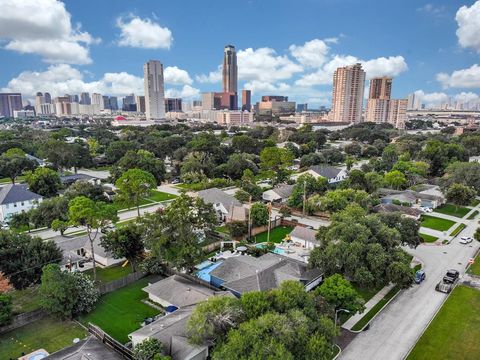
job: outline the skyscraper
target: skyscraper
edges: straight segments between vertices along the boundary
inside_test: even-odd
[[[182,110],[182,99],[180,98],[166,98],[165,101],[165,112],[181,112]]]
[[[45,103],[50,104],[52,103],[51,96],[48,92],[45,92],[44,95],[44,99]]]
[[[145,96],[136,96],[135,99],[136,107],[136,111],[138,112],[145,113]]]
[[[147,120],[165,119],[164,85],[163,66],[158,60],[151,60],[144,64],[144,76],[145,98],[145,111]]]
[[[22,95],[19,93],[0,93],[0,116],[10,117],[14,117],[14,111],[22,110]]]
[[[389,109],[392,87],[392,78],[388,77],[379,77],[370,79],[369,96],[367,102],[367,106],[365,114],[365,120],[378,123],[382,123],[387,122],[389,114]]]
[[[391,99],[392,81],[392,77],[378,77],[376,78],[372,78],[370,81],[369,95],[369,99]]]
[[[251,90],[242,90],[242,110],[245,111],[251,111]]]
[[[91,101],[90,96],[88,92],[82,92],[80,98],[80,104],[89,105],[91,104]]]
[[[408,99],[407,110],[417,110],[422,108],[421,100],[419,96],[415,93],[412,93],[408,95]]]
[[[222,85],[223,83],[223,92],[237,93],[237,86],[238,72],[236,51],[234,45],[227,45],[224,49],[223,69],[222,73],[223,77]]]
[[[336,68],[333,79],[333,90],[331,114],[329,116],[332,121],[352,122],[359,123],[362,119],[362,110],[365,79],[365,72],[362,68],[361,64],[359,63],[349,66]]]
[[[35,102],[35,111],[37,115],[42,114],[42,105],[45,101],[44,94],[43,96],[42,92],[38,92],[36,93]]]

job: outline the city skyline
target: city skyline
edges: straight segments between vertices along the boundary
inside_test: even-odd
[[[367,79],[376,76],[388,76],[396,78],[393,97],[402,98],[415,91],[428,103],[447,101],[449,95],[466,101],[478,98],[477,90],[480,85],[480,68],[477,64],[479,45],[474,36],[477,24],[471,21],[480,10],[480,2],[465,2],[454,4],[442,0],[434,4],[406,1],[401,4],[384,4],[378,1],[352,2],[308,1],[296,3],[297,8],[307,8],[312,11],[302,13],[302,20],[294,31],[288,25],[300,19],[291,12],[287,2],[279,2],[270,15],[290,14],[278,24],[257,22],[258,28],[224,32],[215,37],[207,37],[211,32],[247,13],[255,19],[266,5],[253,1],[236,3],[232,18],[224,19],[222,11],[206,13],[195,4],[191,4],[180,13],[176,11],[182,4],[167,4],[162,8],[140,1],[133,10],[127,1],[101,2],[93,22],[87,8],[73,1],[60,2],[52,0],[22,1],[23,8],[19,10],[20,2],[0,0],[6,10],[0,17],[0,38],[5,45],[0,52],[0,59],[5,66],[0,76],[0,90],[6,92],[20,92],[32,100],[37,91],[48,91],[57,96],[67,93],[93,92],[121,97],[131,93],[142,95],[143,83],[141,64],[151,58],[160,60],[165,66],[165,97],[181,97],[187,100],[200,99],[200,92],[221,90],[221,48],[230,43],[236,46],[238,59],[238,94],[244,89],[252,89],[252,103],[265,94],[288,95],[292,100],[316,106],[331,104],[332,76],[335,68],[361,62],[367,73]],[[212,29],[194,29],[186,21],[203,15],[219,21]],[[381,21],[376,25],[389,24],[381,32],[364,29],[374,14],[365,14],[373,5]],[[404,20],[401,25],[389,18],[381,17],[381,13],[394,13]],[[264,28],[275,34],[266,40],[259,36]],[[355,9],[365,15],[363,20],[351,16]],[[49,22],[48,14],[56,14],[59,24]],[[303,21],[317,12],[317,22]],[[27,11],[37,15],[27,19],[22,15]],[[203,34],[212,41],[197,41]],[[336,17],[336,23],[329,26],[332,17]],[[375,37],[375,47],[370,46]]]

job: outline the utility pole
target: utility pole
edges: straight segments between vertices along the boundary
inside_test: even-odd
[[[306,180],[304,180],[303,199],[303,206],[302,215],[304,218],[305,214],[306,200]]]
[[[268,209],[268,228],[267,239],[267,243],[269,243],[270,237],[270,227],[271,219],[272,204],[271,202],[267,205]]]
[[[248,220],[248,240],[251,241],[251,206],[252,196],[250,196],[249,199],[249,203]]]

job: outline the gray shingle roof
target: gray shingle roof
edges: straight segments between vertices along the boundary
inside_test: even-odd
[[[32,200],[37,200],[42,198],[42,196],[32,192],[28,189],[26,185],[14,184],[10,184],[3,186],[0,190],[0,205],[13,203]]]
[[[294,185],[293,185],[283,184],[285,185],[280,185],[276,187],[273,189],[271,189],[283,199],[289,198],[291,194],[293,189]]]
[[[74,182],[80,180],[85,180],[87,181],[91,179],[97,179],[94,177],[86,174],[82,174],[80,173],[78,174],[64,175],[60,176],[60,179],[62,183],[69,183]]]
[[[423,212],[421,210],[410,207],[393,204],[380,204],[373,207],[373,211],[378,212],[390,213],[397,212],[411,216],[416,217],[420,216]]]
[[[295,237],[305,241],[305,240],[312,243],[318,243],[316,236],[317,231],[315,230],[300,226],[297,225],[294,229],[290,234],[290,237]]]
[[[332,179],[336,177],[341,171],[342,170],[331,166],[326,166],[316,165],[311,167],[310,168],[310,169],[319,175],[324,177],[328,179]]]
[[[91,335],[86,339],[81,341],[71,346],[58,351],[46,357],[45,359],[52,360],[120,360],[124,358],[103,344],[92,335]]]
[[[221,190],[217,188],[211,188],[207,189],[197,192],[198,196],[202,198],[206,203],[214,204],[221,203],[227,210],[232,206],[243,206],[237,199]]]

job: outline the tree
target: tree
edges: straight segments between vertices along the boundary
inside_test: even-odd
[[[277,182],[280,182],[286,178],[286,172],[287,168],[293,164],[293,154],[289,150],[281,148],[275,147],[265,147],[260,154],[260,165],[261,169],[265,171],[269,176],[272,180],[272,182],[275,178]]]
[[[447,167],[444,176],[440,179],[440,183],[445,192],[451,185],[456,183],[465,185],[474,189],[480,195],[480,163],[476,162],[454,162]]]
[[[477,228],[474,234],[475,241],[476,240],[480,242],[480,228]]]
[[[56,219],[52,221],[51,226],[50,226],[52,230],[61,232],[60,233],[62,237],[67,229],[68,229],[69,225],[68,221],[64,221],[57,219]]]
[[[361,190],[356,190],[347,188],[349,189],[338,189],[329,191],[323,196],[313,196],[309,201],[318,209],[332,213],[340,211],[346,208],[349,204],[354,203],[366,208],[370,202],[370,197],[365,191]]]
[[[47,227],[51,226],[52,222],[56,219],[66,222],[68,219],[68,204],[69,200],[64,196],[62,197],[54,197],[49,199],[45,199],[39,203],[37,207],[29,211],[30,221],[36,228],[41,227]]]
[[[153,175],[158,184],[164,181],[166,172],[164,162],[156,157],[150,152],[145,150],[141,150],[135,151],[130,150],[112,167],[111,171],[111,175],[114,180],[116,180],[121,177],[123,173],[130,169],[139,169],[148,172]]]
[[[398,190],[402,188],[406,185],[407,181],[405,175],[401,172],[397,170],[393,170],[385,174],[384,179],[385,183],[390,187]]]
[[[13,215],[10,219],[9,224],[11,228],[16,229],[22,229],[23,227],[27,227],[27,230],[30,231],[30,217],[28,212],[23,211],[21,212]]]
[[[115,184],[118,189],[117,198],[116,200],[129,206],[136,206],[137,210],[137,216],[140,217],[140,204],[142,199],[149,196],[151,192],[157,185],[156,181],[154,176],[148,172],[138,169],[129,169],[119,177]]]
[[[224,339],[229,330],[238,326],[244,316],[242,308],[238,299],[234,298],[221,296],[222,297],[212,297],[201,303],[196,306],[187,324],[187,332],[192,343],[197,344],[206,344]]]
[[[0,326],[3,326],[8,324],[11,322],[13,313],[12,308],[13,308],[12,299],[10,295],[4,293],[0,293]]]
[[[69,272],[61,270],[57,264],[49,264],[43,268],[40,291],[40,301],[42,308],[50,313],[63,319],[67,318],[70,319],[78,315],[89,312],[93,309],[95,304],[99,297],[99,293],[94,284],[87,275],[77,272]]]
[[[316,193],[322,193],[327,190],[328,182],[325,177],[320,177],[316,178],[310,174],[306,173],[298,177],[297,181],[292,190],[292,192],[288,200],[288,205],[292,207],[298,208],[302,208],[303,203],[307,198]]]
[[[32,237],[26,234],[18,234],[8,231],[0,231],[0,270],[9,280],[16,289],[22,289],[36,283],[40,280],[42,266],[46,264],[60,262],[62,258],[62,252],[52,240],[45,241],[37,237]]]
[[[203,254],[200,242],[203,239],[205,232],[212,231],[217,221],[215,212],[211,204],[207,204],[200,198],[193,198],[184,194],[174,199],[168,207],[161,211],[147,215],[141,218],[139,222],[144,231],[144,241],[146,246],[160,262],[164,262],[179,269],[184,268],[190,269],[202,258]]]
[[[62,185],[60,179],[60,177],[57,172],[51,169],[43,167],[41,167],[32,172],[27,173],[26,178],[29,188],[32,192],[36,193],[45,197],[53,197],[57,195],[58,191]]]
[[[133,350],[134,360],[156,360],[156,355],[162,354],[163,348],[163,344],[158,340],[154,338],[148,338],[143,341],[135,346]]]
[[[96,267],[95,258],[94,243],[101,229],[103,229],[109,224],[118,221],[117,211],[115,206],[101,202],[97,202],[82,196],[72,199],[69,204],[68,215],[70,225],[77,226],[85,226],[90,243],[91,253],[93,265],[93,269],[94,281],[96,281]]]
[[[23,152],[21,153],[16,152],[15,149],[11,149],[0,156],[0,177],[9,177],[13,185],[15,182],[16,178],[24,172],[28,170],[32,170],[36,167],[36,163],[33,161],[28,159]]]
[[[64,197],[69,201],[76,197],[80,196],[84,196],[89,198],[95,201],[103,201],[107,202],[108,200],[104,193],[104,189],[101,185],[95,184],[85,181],[76,181],[66,189],[64,193]]]
[[[251,206],[250,215],[253,226],[263,226],[268,224],[269,218],[269,211],[266,205],[260,203],[256,203]]]
[[[447,201],[453,203],[456,207],[460,206],[469,205],[472,201],[472,199],[475,199],[476,194],[475,190],[465,185],[456,183],[451,185],[448,189],[446,193],[446,197]]]
[[[243,134],[245,135],[237,135],[233,136],[232,141],[232,148],[233,148],[235,152],[242,153],[250,153],[257,154],[260,152],[261,146],[260,142],[256,139],[252,138],[251,136],[247,135]]]
[[[364,305],[363,307],[364,301],[350,283],[349,281],[339,274],[335,274],[325,279],[321,286],[316,291],[329,303],[336,309],[340,309],[340,308],[349,310],[351,313],[355,313],[359,311],[363,311]]]
[[[240,189],[236,191],[235,195],[234,195],[236,199],[243,203],[248,203],[250,199],[250,194],[247,192],[241,189]]]
[[[137,272],[137,264],[142,258],[144,251],[144,246],[141,227],[134,223],[130,223],[125,226],[123,226],[107,233],[100,241],[105,250],[111,252],[115,258],[125,258],[130,262],[133,272]]]
[[[122,140],[123,141],[114,141],[110,143],[105,152],[106,158],[108,162],[112,164],[118,161],[129,151],[136,150],[137,146],[134,142]]]
[[[269,295],[265,292],[259,291],[253,291],[242,294],[240,300],[243,311],[248,319],[256,318],[268,312],[272,309],[271,299],[269,299]]]
[[[248,226],[247,222],[243,221],[232,221],[227,224],[227,227],[229,231],[230,236],[234,238],[238,238],[243,236],[247,234],[248,232]]]

